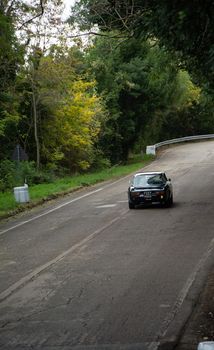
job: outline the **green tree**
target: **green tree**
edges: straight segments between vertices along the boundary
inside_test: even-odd
[[[37,159],[37,163],[48,164],[62,165],[72,170],[87,168],[93,161],[93,146],[97,139],[102,111],[100,100],[96,95],[94,82],[89,82],[83,73],[85,70],[82,55],[79,49],[75,47],[67,49],[55,45],[51,47],[48,55],[37,57],[34,55],[25,73],[22,83],[22,90],[25,92],[21,106],[21,113],[26,116],[20,124],[20,132],[24,127],[23,139],[23,143],[27,143],[27,147],[30,151],[31,159]],[[35,135],[35,126],[37,131]]]
[[[198,80],[199,74],[213,85],[214,79],[214,4],[212,0],[200,1],[177,1],[166,0],[164,1],[153,0],[149,1],[143,0],[130,1],[126,0],[113,1],[103,0],[99,1],[95,0],[80,0],[73,9],[73,15],[70,22],[78,22],[83,29],[90,29],[97,23],[101,30],[108,31],[113,29],[117,29],[128,37],[158,38],[161,45],[166,47],[174,52],[178,56],[188,69],[196,74]]]
[[[6,158],[11,156],[15,144],[20,141],[21,136],[18,131],[18,126],[21,121],[22,117],[18,112],[22,93],[20,89],[17,85],[17,79],[21,69],[24,64],[24,53],[26,53],[26,48],[29,43],[29,34],[30,32],[28,27],[33,20],[42,16],[44,12],[44,8],[47,1],[45,0],[31,2],[22,0],[14,1],[5,0],[0,2],[0,142],[1,140],[0,158]],[[20,38],[24,38],[22,46],[20,43]]]
[[[11,18],[0,11],[0,140],[1,144],[0,155],[0,159],[11,155],[12,149],[16,140],[16,127],[19,120],[19,116],[17,111],[19,102],[18,97],[16,91],[16,78],[19,67],[22,62],[23,53],[22,48],[18,45],[13,24]]]
[[[102,131],[100,139],[101,148],[110,159],[114,163],[127,159],[129,152],[136,148],[136,144],[140,149],[149,140],[159,141],[157,140],[162,137],[162,123],[172,111],[175,114],[182,110],[189,108],[194,101],[198,101],[201,90],[195,87],[187,73],[177,68],[177,63],[169,53],[163,49],[155,42],[145,41],[139,38],[133,38],[119,44],[112,37],[117,33],[110,33],[108,41],[105,37],[97,38],[94,43],[88,54],[88,59],[92,70],[98,83],[98,92],[104,97],[109,114],[105,127]]]

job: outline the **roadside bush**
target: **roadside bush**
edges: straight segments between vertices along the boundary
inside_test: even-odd
[[[22,186],[25,182],[29,185],[35,184],[48,183],[52,182],[54,177],[53,172],[45,171],[39,171],[36,169],[35,162],[31,161],[32,162],[24,161],[19,162],[7,160],[3,160],[0,164],[0,191],[3,192],[14,187],[18,186]]]
[[[6,190],[15,186],[16,169],[15,162],[13,162],[9,160],[4,160],[0,162],[0,191],[3,192]]]
[[[110,167],[111,165],[111,164],[110,160],[105,157],[104,156],[101,150],[95,150],[94,153],[94,155],[92,163],[90,167],[90,171],[94,171],[106,169]]]
[[[35,184],[49,183],[53,182],[54,178],[53,174],[49,173],[45,171],[37,171],[30,177],[28,177],[28,182],[26,183],[30,184],[28,185]]]
[[[34,161],[30,161],[32,162],[21,162],[20,169],[20,174],[22,179],[22,183],[25,182],[29,185],[36,184],[49,183],[53,182],[54,178],[54,171],[51,169],[46,169],[38,170],[36,169],[36,165]]]

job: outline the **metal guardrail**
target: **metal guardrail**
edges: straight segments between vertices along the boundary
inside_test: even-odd
[[[198,140],[210,139],[214,139],[214,134],[210,134],[206,135],[202,135],[190,136],[179,138],[168,140],[158,143],[154,145],[147,146],[146,150],[146,154],[149,154],[156,155],[156,150],[161,147],[173,144],[191,141]]]

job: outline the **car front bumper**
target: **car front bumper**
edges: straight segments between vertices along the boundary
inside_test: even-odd
[[[129,200],[132,204],[137,205],[155,204],[156,203],[164,204],[166,200],[166,198],[165,194],[155,194],[151,193],[151,195],[147,195],[141,194],[137,195],[135,194],[129,195]]]

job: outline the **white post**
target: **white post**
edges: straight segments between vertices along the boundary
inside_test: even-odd
[[[149,145],[151,146],[147,146],[146,149],[146,154],[149,154],[156,155],[156,149],[155,145]]]

